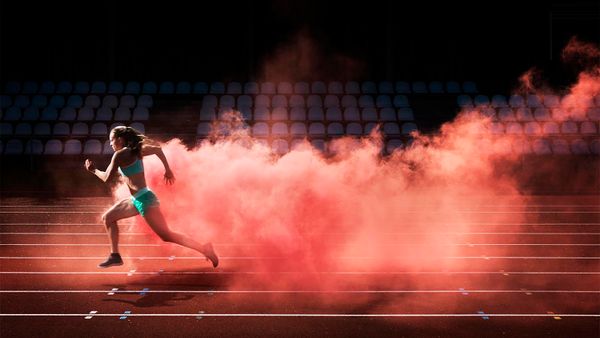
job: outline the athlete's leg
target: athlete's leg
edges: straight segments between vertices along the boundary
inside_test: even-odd
[[[111,245],[111,253],[118,253],[119,231],[117,223],[118,220],[131,217],[137,215],[138,213],[130,198],[127,198],[120,201],[115,204],[108,210],[102,215],[102,219],[107,231]]]
[[[170,230],[158,206],[154,206],[146,208],[144,217],[148,224],[157,235],[164,241],[174,243],[196,250],[203,254],[210,260],[215,268],[218,264],[218,258],[213,248],[211,243],[202,244],[187,236],[178,232]]]

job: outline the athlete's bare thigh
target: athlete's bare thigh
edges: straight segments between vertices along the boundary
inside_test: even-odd
[[[138,210],[136,209],[131,200],[131,198],[126,198],[114,204],[111,208],[106,211],[102,217],[103,220],[110,223],[118,221],[118,220],[135,216],[139,214]]]

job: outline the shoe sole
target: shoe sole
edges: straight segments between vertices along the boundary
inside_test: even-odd
[[[120,266],[124,264],[123,262],[119,263],[114,263],[107,265],[104,266],[98,265],[98,268],[107,268],[113,266]]]

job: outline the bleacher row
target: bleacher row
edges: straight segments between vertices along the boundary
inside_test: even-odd
[[[293,83],[289,82],[281,82],[277,83],[269,82],[230,82],[226,84],[218,81],[210,83],[181,81],[176,83],[171,81],[164,81],[160,83],[149,81],[142,83],[135,81],[130,81],[125,84],[119,81],[112,81],[108,83],[101,81],[90,82],[80,81],[73,83],[69,81],[61,81],[56,84],[52,81],[44,81],[39,84],[35,81],[28,81],[22,82],[10,81],[5,83],[3,94],[11,95],[22,94],[64,94],[131,94],[135,95],[144,94],[176,95],[199,94],[297,94],[305,95],[310,94],[392,94],[396,93],[405,94],[411,93],[418,94],[441,94],[445,93],[452,94],[466,93],[473,94],[478,92],[476,84],[470,80],[462,83],[455,81],[432,81],[428,83],[421,81],[410,82],[404,81],[383,81],[379,82],[369,81],[358,82],[354,81],[341,82],[337,81],[331,81],[327,83],[323,81],[306,82],[302,81]]]

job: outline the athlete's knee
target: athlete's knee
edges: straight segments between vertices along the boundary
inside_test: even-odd
[[[111,217],[110,212],[106,212],[101,216],[102,222],[105,226],[106,227],[108,228],[116,223],[113,217]]]

